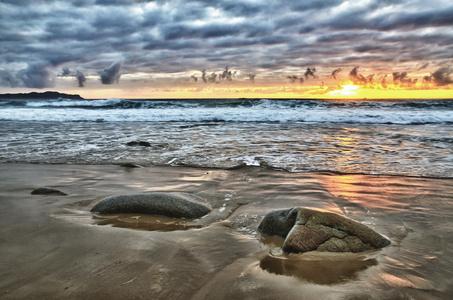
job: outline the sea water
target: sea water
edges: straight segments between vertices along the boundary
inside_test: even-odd
[[[70,100],[61,98],[50,100],[0,100],[0,163],[118,164],[132,163],[142,166],[186,166],[216,168],[229,168],[247,165],[264,167],[291,172],[329,171],[333,172],[437,177],[453,178],[453,100],[298,100],[240,99],[154,100],[103,99],[95,100]],[[149,146],[127,145],[135,141],[149,142]]]

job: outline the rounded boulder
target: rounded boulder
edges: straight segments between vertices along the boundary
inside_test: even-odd
[[[96,213],[103,214],[130,213],[157,215],[178,218],[196,218],[201,217],[209,213],[212,209],[211,205],[202,198],[196,195],[185,193],[171,193],[155,192],[152,193],[116,195],[104,198],[94,205],[91,211]]]
[[[314,210],[300,207],[289,209],[270,212],[266,215],[258,228],[262,234],[281,236],[284,240],[282,251],[290,253],[298,253],[312,251],[337,252],[361,252],[363,251],[382,248],[391,244],[389,240],[365,225],[334,213],[324,212]]]

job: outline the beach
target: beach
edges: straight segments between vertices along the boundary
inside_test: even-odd
[[[448,299],[453,292],[453,192],[451,179],[377,175],[343,174],[328,172],[291,173],[250,166],[231,170],[206,168],[169,167],[127,168],[116,165],[4,164],[0,165],[1,244],[0,298],[8,299],[239,299]],[[278,239],[260,237],[257,228],[264,215],[270,211],[298,206],[334,212],[365,224],[391,240],[392,244],[382,249],[353,254],[324,253],[284,254],[280,249]],[[183,220],[136,215],[98,216],[88,211],[99,199],[112,195],[156,191],[193,193],[206,199],[214,208],[207,217],[193,220]],[[44,186],[64,191],[69,196],[31,195],[33,189]]]

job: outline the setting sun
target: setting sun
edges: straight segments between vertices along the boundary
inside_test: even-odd
[[[350,96],[354,96],[357,94],[357,90],[358,90],[360,86],[359,85],[355,85],[351,82],[347,83],[349,84],[341,85],[341,89],[339,89],[332,91],[327,94],[330,96],[343,96],[347,97]]]

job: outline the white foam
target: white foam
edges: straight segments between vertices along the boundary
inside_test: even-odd
[[[453,108],[428,108],[424,109],[407,107],[398,107],[392,106],[388,103],[372,102],[368,105],[358,105],[340,106],[325,102],[321,102],[317,105],[288,105],[292,102],[264,100],[247,106],[206,106],[202,103],[168,102],[139,102],[112,98],[103,100],[63,100],[29,101],[25,107],[8,107],[3,106],[0,110],[0,120],[48,121],[70,121],[139,122],[211,122],[215,121],[234,122],[294,122],[327,123],[398,124],[417,124],[453,122]]]

